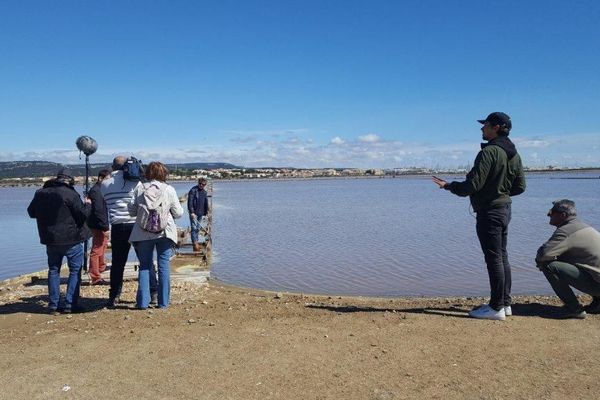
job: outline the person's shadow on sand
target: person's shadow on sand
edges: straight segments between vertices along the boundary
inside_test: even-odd
[[[50,312],[48,308],[48,295],[24,296],[13,302],[2,305],[0,305],[0,315],[9,314],[25,313],[34,314],[49,314]],[[81,297],[79,300],[78,308],[74,313],[80,313],[93,312],[102,309],[106,306],[107,299],[95,298],[87,298]]]
[[[401,308],[389,308],[363,307],[348,305],[341,306],[322,304],[307,304],[306,308],[326,310],[337,313],[385,312],[406,313],[425,314],[438,315],[447,317],[466,318],[470,318],[467,313],[471,310],[455,306]],[[538,317],[550,319],[563,319],[562,307],[536,303],[528,303],[526,304],[512,304],[513,316],[522,317]]]

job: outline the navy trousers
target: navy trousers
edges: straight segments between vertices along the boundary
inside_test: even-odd
[[[496,310],[500,310],[502,307],[511,305],[511,268],[508,260],[507,247],[507,240],[508,228],[511,218],[511,203],[477,212],[476,225],[477,233],[484,256],[488,272],[491,292],[489,306]]]
[[[121,294],[123,282],[124,269],[128,258],[129,251],[131,247],[129,240],[134,224],[112,224],[111,231],[112,263],[110,271],[110,290],[109,295],[110,299],[114,299]]]

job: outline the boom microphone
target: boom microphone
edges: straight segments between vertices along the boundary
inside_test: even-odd
[[[76,140],[76,144],[77,148],[87,156],[88,156],[96,152],[98,147],[97,142],[92,138],[88,136],[81,136]]]

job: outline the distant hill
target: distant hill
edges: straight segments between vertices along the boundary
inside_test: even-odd
[[[25,178],[30,177],[34,178],[51,176],[55,176],[58,170],[62,168],[68,168],[74,176],[81,176],[85,175],[85,164],[69,165],[44,161],[13,161],[11,162],[0,162],[0,179],[5,178]],[[93,175],[97,174],[101,169],[110,168],[110,164],[90,164],[90,174]]]
[[[68,168],[74,176],[85,176],[85,164],[65,164],[43,161],[11,161],[9,162],[0,162],[0,179],[13,178],[41,177],[54,176],[60,168]],[[184,169],[191,170],[202,169],[209,170],[222,168],[235,169],[241,168],[228,163],[182,163],[180,164],[167,164],[167,167],[172,171],[179,169]],[[90,175],[95,176],[102,169],[110,169],[112,163],[94,163],[90,165]]]
[[[62,164],[43,161],[15,161],[13,162],[0,162],[0,178],[12,178],[35,177],[51,176],[56,174],[56,172],[62,167]]]

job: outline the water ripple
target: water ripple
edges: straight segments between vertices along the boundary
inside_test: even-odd
[[[214,246],[219,252],[220,260],[213,265],[213,274],[219,279],[229,283],[266,289],[314,293],[379,296],[485,295],[489,293],[487,272],[475,231],[475,220],[466,200],[435,189],[428,179],[385,179],[381,180],[355,180],[219,183],[219,202],[226,210],[215,207]],[[526,195],[515,198],[509,241],[510,260],[513,266],[513,293],[550,294],[551,290],[545,280],[532,265],[532,258],[540,244],[548,238],[552,231],[545,216],[550,199],[557,197],[547,193],[546,179],[534,179],[530,184],[531,200]],[[597,189],[587,181],[565,181],[565,193],[580,193],[585,200],[577,200],[580,213],[597,217],[598,208],[589,192]],[[599,222],[588,218],[589,223]]]
[[[306,181],[215,182],[212,275],[229,284],[280,291],[347,295],[386,296],[488,295],[489,291],[486,268],[475,232],[475,222],[467,200],[436,189],[428,178],[403,178]],[[552,294],[551,289],[534,265],[533,258],[537,249],[553,232],[545,216],[552,199],[570,197],[577,202],[580,217],[592,225],[600,228],[600,205],[597,201],[599,180],[550,180],[548,175],[528,176],[528,188],[525,194],[515,198],[509,234],[509,252],[513,273],[513,294]],[[0,279],[46,268],[45,247],[39,244],[35,222],[28,218],[25,210],[36,188],[0,188],[0,231],[12,233],[0,239],[0,252],[5,255]],[[191,187],[187,184],[174,184],[180,196]],[[184,227],[189,219],[185,215],[178,223]]]

